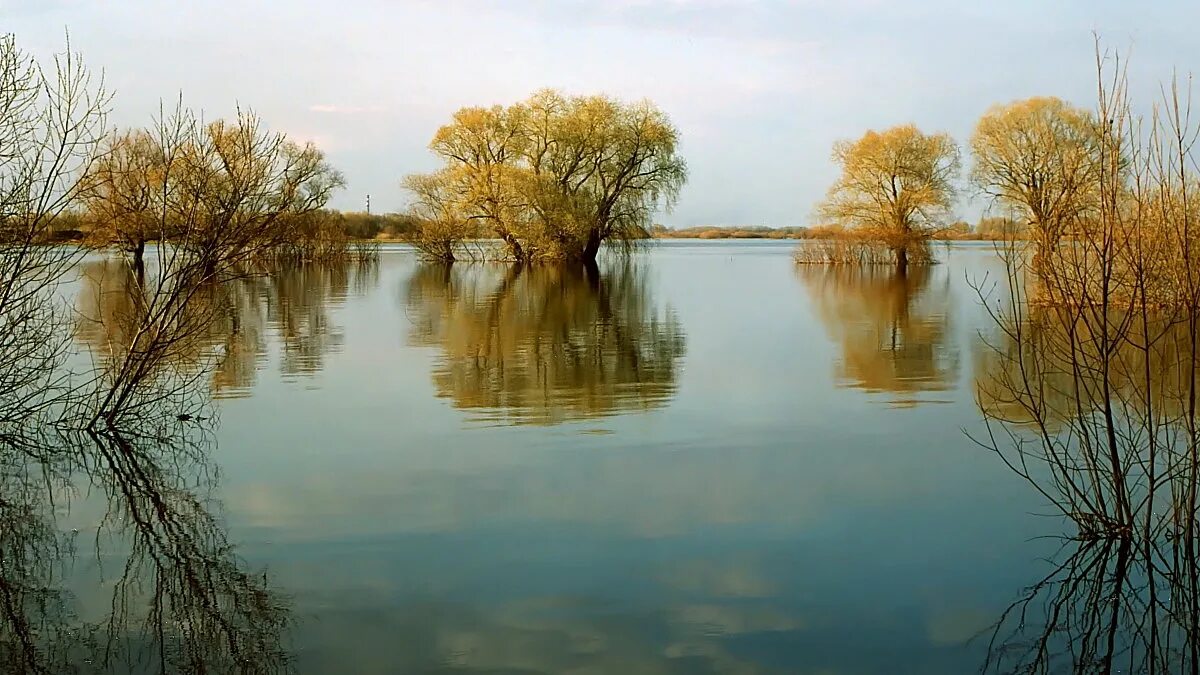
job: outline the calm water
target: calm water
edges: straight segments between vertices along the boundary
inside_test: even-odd
[[[981,424],[973,393],[981,332],[991,328],[971,282],[997,279],[1003,268],[989,246],[962,245],[941,253],[945,263],[898,280],[885,270],[794,266],[787,242],[667,242],[622,263],[609,260],[596,275],[535,268],[518,273],[501,266],[427,267],[403,249],[385,249],[378,267],[305,270],[242,283],[217,333],[237,336],[212,384],[221,399],[212,506],[249,571],[266,571],[270,585],[289,597],[293,624],[286,646],[301,673],[966,673],[983,666],[991,626],[1021,591],[1048,571],[1042,557],[1056,546],[1034,538],[1062,532],[1062,522],[1036,515],[1044,507],[1030,488],[964,435]],[[92,260],[78,301],[95,309],[97,286],[118,272]],[[86,535],[94,515],[81,508],[69,518]]]

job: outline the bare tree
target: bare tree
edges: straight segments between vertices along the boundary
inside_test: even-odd
[[[978,400],[988,425],[980,443],[1027,481],[1073,526],[1067,553],[1047,578],[1034,586],[997,624],[986,670],[997,672],[1092,672],[1200,673],[1200,540],[1197,536],[1200,476],[1200,429],[1197,412],[1197,370],[1200,364],[1200,260],[1193,244],[1197,215],[1194,147],[1200,130],[1191,112],[1191,92],[1175,80],[1146,119],[1134,115],[1123,61],[1097,48],[1097,129],[1085,183],[1071,189],[1088,195],[1088,209],[1068,209],[1062,241],[1042,247],[1034,261],[1018,245],[1001,246],[1009,270],[1001,294],[984,297],[996,320],[997,334],[984,353]],[[1049,184],[1066,184],[1079,176],[1072,176],[1047,176]]]
[[[54,58],[53,68],[44,68],[18,47],[12,35],[0,36],[0,444],[19,446],[41,418],[62,405],[69,392],[69,374],[60,367],[70,344],[70,315],[51,298],[64,273],[79,259],[81,252],[74,247],[45,246],[54,220],[79,194],[80,180],[93,161],[102,134],[109,100],[101,79],[94,79],[77,54],[68,50]]]

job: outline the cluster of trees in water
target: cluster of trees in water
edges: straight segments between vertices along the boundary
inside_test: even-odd
[[[1097,53],[1097,102],[1091,111],[1045,96],[994,107],[981,118],[970,141],[972,187],[990,198],[1013,228],[996,247],[1006,272],[998,279],[975,279],[980,299],[994,321],[976,364],[977,400],[986,425],[971,438],[1031,485],[1072,527],[1048,577],[1033,585],[994,626],[985,672],[1196,672],[1200,665],[1200,426],[1197,407],[1200,364],[1200,256],[1194,243],[1200,210],[1195,142],[1200,134],[1187,88],[1176,81],[1162,88],[1163,98],[1139,114],[1129,92],[1125,65],[1115,54]],[[800,262],[854,263],[824,270],[803,265],[797,270],[814,285],[840,268],[852,277],[886,264],[896,288],[915,273],[909,265],[935,262],[927,242],[944,229],[959,189],[960,151],[951,138],[905,125],[837,144],[833,155],[843,171],[819,209],[823,217],[857,235],[847,240],[806,244],[797,255]],[[905,354],[923,354],[922,363],[937,364],[938,325],[896,320],[859,346],[846,336],[846,377],[870,389],[869,378],[851,376],[863,354],[881,356],[880,370],[907,363]],[[853,295],[842,294],[825,309],[853,311]]]
[[[687,177],[686,164],[679,153],[679,133],[666,114],[647,101],[629,104],[604,96],[567,96],[552,90],[541,90],[523,102],[505,106],[463,108],[454,114],[452,121],[438,130],[429,147],[444,163],[435,173],[408,176],[403,182],[415,200],[413,210],[422,226],[412,242],[429,258],[451,262],[461,254],[463,242],[483,235],[504,241],[505,257],[520,263],[542,260],[594,261],[604,242],[627,242],[646,237],[653,213],[660,207],[671,207]]]
[[[231,119],[205,122],[179,104],[143,129],[112,131],[106,125],[111,96],[69,50],[45,69],[6,35],[0,43],[0,479],[0,671],[43,673],[72,671],[273,672],[286,670],[287,604],[264,575],[251,573],[227,538],[211,498],[218,472],[209,460],[216,435],[213,396],[238,396],[252,383],[264,353],[264,325],[280,334],[284,374],[312,372],[341,338],[323,312],[351,286],[374,280],[373,257],[349,250],[348,239],[388,232],[429,234],[447,221],[330,212],[325,203],[344,181],[319,150],[270,131],[256,115],[242,110]],[[445,347],[446,364],[434,375],[441,393],[467,409],[520,400],[513,417],[533,423],[584,418],[633,407],[654,408],[671,396],[684,343],[678,324],[649,307],[642,281],[623,267],[603,272],[577,267],[507,269],[478,283],[501,283],[492,302],[475,305],[473,277],[430,277],[446,267],[420,267],[409,285],[421,317],[449,328],[424,338]],[[600,242],[643,222],[656,200],[672,198],[683,178],[674,131],[657,110],[600,99],[562,99],[557,111],[546,94],[543,122],[549,125],[541,160],[450,168],[423,181],[437,197],[460,185],[445,176],[477,180],[471,191],[499,183],[492,195],[503,202],[490,220],[468,210],[470,201],[439,203],[470,222],[505,228],[524,261],[594,256]],[[79,494],[100,501],[104,516],[94,528],[96,555],[116,558],[117,575],[95,584],[113,595],[84,610],[64,579],[76,556],[75,537],[62,520]],[[553,230],[549,212],[573,214],[570,228]],[[530,208],[514,202],[517,186],[539,200]],[[73,229],[87,246],[54,245]],[[118,257],[88,256],[96,248],[118,250]],[[525,299],[542,297],[532,314]]]
[[[1039,247],[1053,253],[1063,236],[1077,231],[1079,222],[1098,215],[1110,130],[1094,113],[1052,97],[1037,97],[993,107],[979,120],[970,142],[972,165],[969,183],[1006,215],[983,220],[977,230],[991,238],[1029,237]],[[900,271],[906,270],[912,256],[929,261],[925,248],[933,238],[959,238],[968,233],[964,223],[949,220],[957,195],[962,191],[960,147],[947,133],[925,133],[910,123],[881,131],[869,131],[857,140],[835,143],[833,157],[842,172],[819,207],[820,217],[852,234],[862,245],[880,248],[879,261],[891,260]],[[837,262],[860,259],[858,255],[841,256],[840,251],[853,250],[853,246],[831,250],[801,249],[801,262]]]
[[[326,162],[323,153],[312,144],[298,144],[269,129],[255,113],[239,110],[234,118],[204,123],[180,105],[148,128],[109,133],[97,149],[97,154],[78,185],[79,201],[93,226],[89,237],[100,246],[113,246],[130,254],[136,267],[142,268],[147,242],[163,242],[185,251],[211,273],[234,264],[266,256],[305,253],[321,258],[340,253],[343,245],[319,213],[335,189],[344,185],[344,178]]]

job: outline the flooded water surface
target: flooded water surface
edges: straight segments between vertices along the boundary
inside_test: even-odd
[[[992,329],[977,292],[995,282],[1003,267],[990,245],[962,245],[939,252],[944,263],[898,277],[888,268],[795,265],[788,243],[670,242],[589,270],[488,265],[428,266],[401,248],[385,249],[377,266],[313,267],[238,282],[221,292],[221,321],[211,338],[227,355],[211,379],[220,415],[199,484],[183,478],[172,489],[199,486],[218,539],[236,547],[216,615],[236,623],[232,635],[254,637],[262,671],[283,663],[301,673],[964,673],[985,667],[995,623],[1026,587],[1040,579],[1056,543],[1035,539],[1063,531],[1034,491],[967,436],[981,430],[975,383],[981,341]],[[83,315],[120,315],[122,266],[93,259],[84,266],[75,303]],[[110,603],[106,585],[117,556],[75,566],[81,605]],[[79,332],[80,343],[98,348],[114,338],[103,324]],[[278,596],[278,606],[256,606],[249,579]],[[192,584],[215,584],[183,576],[172,602],[185,605]],[[70,519],[87,536],[99,516],[82,509]],[[174,548],[211,562],[216,552]],[[146,603],[143,579],[130,604]]]

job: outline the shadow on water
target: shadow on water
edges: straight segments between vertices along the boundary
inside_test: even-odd
[[[419,265],[407,283],[405,300],[412,324],[411,343],[442,349],[432,374],[438,396],[450,399],[455,407],[469,411],[473,420],[498,424],[551,424],[661,408],[674,396],[686,344],[684,332],[671,309],[661,310],[655,305],[642,269],[631,261],[610,261],[598,269],[543,266],[518,267],[491,265]]]
[[[950,310],[951,297],[948,280],[936,278],[937,267],[919,266],[911,268],[906,275],[898,275],[892,267],[878,265],[797,265],[795,271],[810,293],[817,313],[831,338],[841,349],[841,358],[837,364],[836,379],[839,385],[889,395],[893,406],[909,406],[917,404],[921,393],[947,391],[955,387],[960,367],[959,353],[951,331]]]

